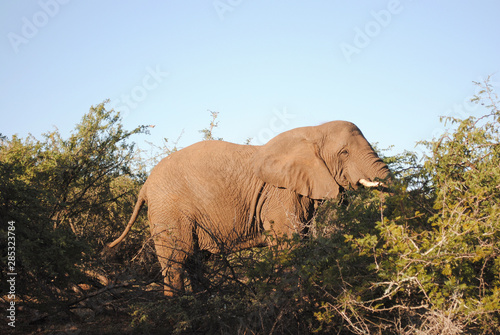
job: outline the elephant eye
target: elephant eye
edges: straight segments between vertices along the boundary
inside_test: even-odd
[[[349,153],[347,149],[342,149],[340,153],[340,155],[344,157],[348,157]]]

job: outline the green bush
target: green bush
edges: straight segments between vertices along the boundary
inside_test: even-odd
[[[432,333],[446,330],[493,333],[500,329],[499,260],[500,234],[499,210],[500,196],[500,114],[498,100],[487,80],[475,100],[484,103],[491,112],[480,118],[470,117],[466,119],[446,118],[455,127],[440,138],[426,143],[431,153],[419,167],[413,154],[408,154],[387,160],[395,174],[395,194],[389,197],[376,191],[369,194],[364,191],[348,197],[349,205],[334,209],[333,224],[345,238],[345,243],[335,257],[339,263],[339,271],[333,283],[345,282],[338,290],[328,285],[322,286],[334,299],[323,304],[323,311],[316,316],[328,323],[341,321],[354,333],[380,332],[409,333],[416,330]]]
[[[68,139],[63,139],[57,130],[45,134],[42,140],[36,140],[32,135],[23,140],[15,136],[11,139],[2,138],[0,144],[0,217],[3,222],[14,221],[16,236],[16,271],[19,275],[17,286],[17,295],[29,301],[44,302],[54,302],[67,300],[70,287],[85,280],[86,269],[92,269],[91,262],[103,247],[128,220],[134,204],[137,191],[144,180],[144,173],[135,168],[134,145],[126,142],[132,135],[145,132],[147,127],[139,127],[131,131],[123,130],[118,112],[108,111],[103,103],[90,109]],[[0,227],[1,243],[7,242],[7,224]],[[7,255],[1,254],[4,262]],[[6,281],[2,279],[1,284],[5,285]]]

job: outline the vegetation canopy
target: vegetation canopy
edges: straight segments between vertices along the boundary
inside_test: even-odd
[[[276,237],[271,232],[267,238],[278,239],[276,246],[227,254],[213,255],[207,263],[193,264],[204,269],[203,291],[166,300],[161,294],[161,276],[150,238],[144,213],[116,254],[107,258],[100,254],[105,244],[120,234],[130,216],[139,190],[147,175],[146,167],[162,153],[169,153],[178,149],[155,148],[149,160],[141,156],[130,141],[131,136],[148,132],[145,125],[128,132],[123,129],[119,113],[105,108],[106,102],[91,108],[68,139],[63,139],[57,130],[45,134],[42,140],[1,137],[0,143],[0,217],[3,222],[14,221],[17,235],[16,269],[20,274],[17,289],[18,329],[42,333],[72,327],[90,333],[123,332],[140,333],[295,334],[299,333],[342,334],[496,334],[500,328],[500,120],[499,101],[489,78],[477,85],[479,90],[473,101],[483,106],[484,116],[463,118],[443,117],[442,122],[450,129],[438,138],[420,143],[428,152],[422,159],[413,151],[383,158],[394,174],[390,193],[370,189],[346,190],[341,199],[322,204],[310,225],[309,235]],[[201,131],[205,139],[214,139],[217,113],[211,111],[210,127]],[[2,247],[6,251],[7,224],[2,224],[0,231]],[[6,278],[2,277],[2,292],[8,291]],[[1,263],[8,263],[4,252]]]

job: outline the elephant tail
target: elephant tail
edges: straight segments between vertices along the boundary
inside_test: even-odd
[[[138,197],[138,199],[135,206],[134,211],[125,229],[121,235],[116,240],[112,242],[107,245],[108,248],[113,248],[123,240],[129,232],[132,226],[135,222],[143,205],[146,201],[145,186],[143,186],[140,191]]]

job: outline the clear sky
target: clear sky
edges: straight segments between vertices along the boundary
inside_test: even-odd
[[[219,112],[220,123],[215,135],[231,142],[242,143],[251,136],[253,144],[261,144],[281,131],[302,126],[314,125],[333,120],[348,120],[357,124],[370,142],[377,142],[382,149],[394,144],[396,152],[414,149],[415,141],[429,139],[442,132],[439,115],[465,116],[480,113],[479,109],[467,102],[475,90],[473,82],[500,71],[500,1],[418,1],[414,0],[354,1],[257,0],[153,1],[40,0],[36,1],[2,1],[0,5],[0,133],[8,136],[32,134],[37,137],[56,126],[66,137],[90,106],[111,98],[110,106],[123,112],[125,126],[130,129],[142,124],[156,126],[149,136],[136,136],[135,141],[142,147],[145,140],[159,143],[164,137],[174,140],[183,132],[179,145],[186,146],[202,139],[199,131],[209,124],[211,111]]]

